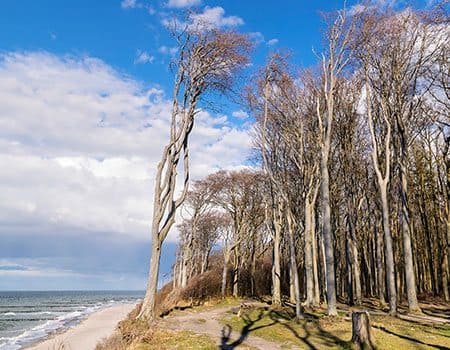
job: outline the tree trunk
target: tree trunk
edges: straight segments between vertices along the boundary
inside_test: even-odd
[[[318,260],[317,239],[315,228],[315,220],[314,211],[313,209],[312,219],[311,223],[312,223],[311,231],[312,239],[312,258],[313,266],[314,288],[314,306],[319,306],[320,304],[320,285],[318,269]]]
[[[403,162],[400,165],[400,188],[401,210],[401,218],[404,254],[405,270],[405,276],[408,301],[408,308],[410,312],[419,312],[421,311],[418,303],[416,291],[416,285],[413,261],[413,258],[411,242],[411,229],[409,217],[409,212],[407,198],[407,189],[406,166]]]
[[[250,274],[251,282],[251,296],[255,296],[256,294],[256,285],[255,281],[256,267],[256,254],[255,249],[256,243],[256,239],[254,239],[253,242],[251,258]]]
[[[144,317],[150,319],[154,318],[155,306],[155,302],[158,282],[160,261],[161,253],[161,247],[157,237],[152,237],[152,249],[150,261],[149,277],[148,281],[148,285],[141,309],[140,313],[138,316],[138,318]]]
[[[290,261],[292,278],[294,295],[295,299],[296,319],[302,319],[303,317],[301,309],[300,290],[299,278],[297,266],[295,249],[293,237],[292,233],[289,234],[290,257]]]
[[[312,206],[308,199],[306,199],[305,204],[305,229],[304,233],[305,243],[305,265],[306,287],[306,306],[311,307],[314,303],[314,284],[313,259],[312,224],[312,217],[313,213]]]
[[[292,265],[290,257],[289,258],[289,301],[293,304],[297,303],[296,302],[296,295],[294,279],[294,275],[295,273],[292,267]]]
[[[237,298],[239,295],[239,288],[238,284],[239,280],[239,264],[240,264],[239,260],[238,247],[236,247],[234,251],[234,259],[233,278],[233,297]]]
[[[221,291],[222,297],[225,297],[226,293],[227,277],[227,275],[228,269],[227,269],[230,257],[230,253],[227,248],[224,248],[224,261],[222,275],[222,280]]]
[[[178,274],[179,257],[178,257],[175,264],[173,268],[172,277],[172,289],[175,290],[177,288],[178,284],[177,285],[178,279]]]
[[[387,184],[385,181],[381,181],[380,186],[381,199],[382,205],[383,229],[385,237],[385,252],[386,274],[386,278],[388,286],[388,297],[390,309],[389,314],[393,316],[397,314],[397,300],[396,285],[394,265],[394,257],[392,237],[390,228],[389,213],[389,209],[387,195]]]
[[[449,277],[449,271],[448,260],[446,255],[446,250],[444,247],[444,254],[443,258],[441,262],[442,278],[443,292],[445,301],[450,301],[449,290],[449,280],[448,275]]]
[[[360,305],[362,301],[361,282],[360,267],[358,255],[358,251],[357,246],[356,237],[353,237],[350,244],[351,244],[352,253],[353,265],[353,270],[355,287],[356,305]]]
[[[203,274],[206,270],[207,268],[208,258],[206,255],[202,257],[201,267],[200,272],[200,274]]]
[[[348,207],[349,215],[347,221],[349,235],[348,239],[349,249],[351,259],[351,263],[352,271],[351,269],[352,281],[353,281],[352,286],[354,290],[350,294],[356,298],[356,304],[360,305],[362,300],[361,291],[361,279],[359,259],[358,255],[357,240],[356,231],[355,233],[354,214],[355,210],[353,206],[353,202],[352,200]]]
[[[446,278],[446,285],[444,291],[446,290],[446,298],[447,302],[449,293],[448,289],[448,285],[450,277],[450,151],[449,153],[450,145],[450,135],[444,136],[445,143],[442,152],[446,172],[445,181],[445,194],[444,192],[445,200],[446,222],[446,251],[444,255],[447,259],[445,264],[447,273]]]
[[[356,344],[359,349],[373,349],[371,338],[371,329],[369,316],[368,312],[352,312],[352,342]]]
[[[272,285],[273,289],[272,294],[272,303],[275,305],[281,305],[281,261],[280,252],[281,230],[279,227],[275,227],[275,232],[273,242],[273,255],[272,278]]]
[[[321,302],[320,280],[319,271],[319,260],[317,246],[316,236],[314,232],[313,233],[313,265],[314,287],[314,306],[319,306]]]
[[[326,276],[326,287],[328,316],[337,316],[336,301],[336,290],[334,262],[334,249],[331,228],[331,216],[329,182],[328,160],[329,144],[324,146],[321,162],[321,173],[322,205],[323,233],[325,250]]]
[[[322,288],[321,292],[322,298],[325,302],[326,300],[326,296],[327,284],[326,280],[327,272],[327,268],[325,254],[325,248],[323,236],[323,229],[322,232],[319,236],[320,252],[320,256],[321,262],[320,260],[321,266],[321,280]]]
[[[345,238],[345,260],[346,264],[347,280],[347,301],[348,305],[352,306],[354,305],[353,300],[354,299],[353,294],[353,282],[352,265],[350,257],[351,253],[350,252],[350,240],[348,236],[348,231]],[[344,285],[344,283],[341,284]]]
[[[181,288],[185,288],[187,284],[188,274],[188,260],[186,256],[186,251],[183,255],[182,265],[181,276]]]
[[[378,282],[377,280],[378,288],[378,295],[381,308],[382,307],[384,307],[386,303],[385,300],[384,293],[385,295],[385,280],[383,263],[382,256],[382,235],[381,235],[379,230],[375,228],[376,238],[376,256],[377,274]]]

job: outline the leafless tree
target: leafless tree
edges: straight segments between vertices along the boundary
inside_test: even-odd
[[[373,158],[383,202],[383,220],[387,222],[387,202],[386,189],[390,174],[391,149],[394,157],[395,173],[398,177],[398,193],[401,205],[400,217],[402,230],[406,285],[410,311],[420,311],[417,299],[417,293],[412,246],[412,229],[414,225],[411,219],[408,196],[408,168],[409,150],[413,141],[426,126],[428,122],[421,111],[427,97],[433,86],[434,79],[428,75],[440,54],[442,43],[442,30],[427,18],[409,9],[399,13],[381,13],[376,10],[365,16],[363,26],[364,33],[362,61],[366,74],[366,94],[370,97],[374,97],[381,107],[380,111],[387,129],[385,141],[385,176],[381,175],[378,165],[373,116],[368,117],[373,141]],[[388,227],[385,227],[389,294],[393,295],[392,277],[390,252]],[[391,303],[391,313],[395,313],[394,299]],[[368,104],[368,113],[373,108]]]
[[[194,125],[195,117],[199,110],[198,103],[201,97],[212,91],[227,92],[231,87],[235,73],[247,63],[251,45],[250,41],[247,36],[231,31],[223,31],[215,28],[195,27],[191,25],[186,25],[182,28],[174,27],[172,33],[178,45],[178,58],[174,65],[177,71],[174,86],[170,133],[169,140],[163,151],[162,157],[157,167],[154,194],[152,224],[151,228],[152,244],[148,285],[139,316],[141,318],[154,318],[155,302],[158,280],[161,251],[161,246],[174,223],[176,211],[182,204],[187,194],[189,182],[189,151],[188,140]],[[177,185],[178,173],[182,168],[183,178],[181,182],[181,192],[177,192]]]
[[[335,108],[336,96],[338,92],[337,87],[337,82],[350,60],[350,41],[355,25],[354,17],[349,17],[345,10],[338,12],[328,29],[326,39],[326,51],[320,56],[321,62],[321,80],[320,89],[316,95],[317,111],[316,115],[319,121],[320,130],[321,158],[320,166],[323,231],[326,261],[326,284],[328,315],[337,315],[336,302],[336,288],[335,275],[334,248],[331,221],[330,194],[329,160],[331,145],[333,125],[333,121],[336,113]]]

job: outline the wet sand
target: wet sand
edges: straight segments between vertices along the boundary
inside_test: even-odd
[[[130,311],[135,307],[135,304],[123,304],[121,305],[113,306],[96,312],[92,314],[85,320],[79,324],[63,333],[54,336],[39,343],[27,348],[27,350],[94,350],[97,343],[104,338],[109,336],[114,330],[118,322],[125,318]]]

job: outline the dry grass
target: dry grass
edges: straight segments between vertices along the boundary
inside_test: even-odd
[[[59,341],[59,342],[55,344],[52,346],[52,350],[71,350],[71,347],[67,345],[62,341]]]
[[[150,342],[143,341],[132,345],[126,350],[190,350],[188,349],[197,350],[216,350],[217,346],[215,342],[206,335],[201,335],[188,331],[175,331],[156,329]]]
[[[97,345],[96,350],[164,350],[181,349],[211,350],[217,348],[215,342],[207,336],[203,335],[199,335],[192,332],[184,331],[177,331],[165,330],[158,328],[157,324],[150,325],[144,322],[125,320],[121,325],[117,331],[110,337],[106,339],[101,343]]]
[[[142,304],[138,304],[128,315],[126,319],[120,322],[115,332],[109,337],[104,339],[96,346],[96,350],[127,350],[134,343],[142,341],[151,341],[154,328],[146,321],[136,319]]]

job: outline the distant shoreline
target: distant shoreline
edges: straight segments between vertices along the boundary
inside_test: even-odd
[[[59,333],[58,332],[51,336],[25,348],[27,350],[57,350],[59,346],[63,344],[68,348],[74,350],[91,350],[95,349],[96,344],[104,338],[110,335],[115,329],[118,322],[125,318],[130,311],[135,307],[136,303],[123,303],[125,304],[116,305],[102,309],[90,314],[85,320],[71,328]]]

